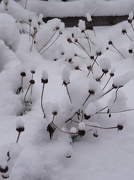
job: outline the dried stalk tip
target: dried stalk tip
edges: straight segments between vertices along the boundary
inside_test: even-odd
[[[124,28],[122,31],[123,35],[127,33],[127,32]]]
[[[132,51],[134,50],[130,49],[127,51],[131,54],[134,52]]]
[[[27,20],[31,23],[32,21],[32,19]]]
[[[43,84],[47,84],[48,83],[48,79],[43,79],[42,77],[41,81]]]
[[[113,77],[114,75],[114,73],[110,73],[110,76]]]
[[[33,70],[30,71],[32,72],[30,73],[35,74],[35,71]]]
[[[32,78],[29,82],[31,83],[29,84],[35,84],[35,82]]]
[[[16,130],[20,133],[24,131],[26,129],[23,127],[17,127]]]
[[[132,21],[131,19],[130,19],[128,19],[128,23],[130,23],[131,25]]]
[[[88,120],[88,118],[89,120],[91,116],[89,115],[84,114],[84,119]]]
[[[96,93],[94,92],[96,91],[92,90],[87,91],[90,93],[88,94],[94,95]]]
[[[5,173],[8,172],[8,168],[9,169],[7,165],[5,168],[4,168],[0,166],[0,171],[1,173]]]
[[[111,41],[109,41],[108,44],[111,45],[114,43]]]
[[[108,72],[108,70],[106,69],[102,69],[102,72],[105,74],[109,73]]]
[[[69,38],[66,40],[70,43],[72,43],[72,40]]]
[[[98,136],[97,132],[92,134],[94,135],[93,136],[97,138]]]
[[[25,78],[26,74],[25,72],[21,72],[20,74],[23,78],[24,76]]]
[[[119,130],[123,130],[123,125],[119,124],[117,126],[118,131]]]
[[[58,113],[55,111],[51,113],[54,115],[55,117]]]
[[[86,133],[85,130],[78,130],[78,135],[81,137],[83,137],[85,134]]]

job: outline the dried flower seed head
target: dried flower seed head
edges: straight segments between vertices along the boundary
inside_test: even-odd
[[[35,74],[35,70],[31,70],[31,73],[34,74]]]
[[[97,138],[98,137],[98,133],[96,131],[94,134],[93,132],[93,136]]]
[[[72,43],[72,42],[71,38],[69,38],[66,40],[70,43]]]
[[[41,81],[43,84],[47,84],[48,82],[48,74],[44,69],[42,72],[42,76]]]
[[[32,28],[35,30],[33,31],[37,31],[37,28],[36,27]]]
[[[84,136],[86,132],[84,131],[86,130],[78,130],[78,134],[80,137]]]
[[[97,56],[101,56],[102,54],[102,52],[101,51],[97,51],[96,54]]]
[[[27,20],[31,23],[32,21],[32,19]]]
[[[131,54],[134,52],[132,51],[134,50],[130,49],[127,51]]]
[[[90,56],[91,59],[94,59],[94,56]]]
[[[20,74],[23,78],[24,76],[25,78],[26,74],[25,72],[21,72]]]
[[[113,43],[111,40],[107,43],[110,45],[114,44]]]
[[[29,82],[31,83],[29,84],[35,84],[35,82],[32,78]]]
[[[48,124],[47,129],[48,133],[49,131],[50,139],[52,139],[54,131],[56,130],[53,123],[49,123],[51,124]]]
[[[123,29],[122,32],[123,36],[125,34],[127,34],[127,30]]]
[[[55,29],[58,30],[61,28],[58,26],[57,25]]]
[[[41,22],[39,20],[38,23],[39,27],[41,24]]]
[[[132,21],[131,19],[130,19],[128,19],[128,23],[130,23],[131,25]]]
[[[20,133],[24,131],[25,130],[23,121],[20,119],[18,121],[17,119],[16,126],[16,130]]]
[[[119,130],[123,130],[123,125],[119,124],[117,126],[118,131]]]
[[[91,116],[90,115],[86,115],[84,112],[84,119],[88,120],[88,118],[89,120]]]
[[[3,167],[5,166],[0,166],[0,172],[3,173],[7,173],[9,168],[8,167],[8,166]]]
[[[108,73],[108,69],[102,69],[102,71],[105,75],[106,74]]]
[[[110,77],[113,77],[114,75],[114,73],[112,71],[110,74]]]
[[[77,37],[76,39],[75,37],[74,42],[76,42],[77,44],[78,40]]]

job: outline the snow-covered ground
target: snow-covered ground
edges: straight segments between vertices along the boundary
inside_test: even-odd
[[[46,24],[42,22],[42,15],[37,16],[35,13],[27,11],[20,4],[10,0],[7,6],[1,3],[0,12],[0,173],[0,180],[7,176],[9,180],[82,180],[133,180],[134,176],[134,145],[133,141],[134,137],[134,123],[133,119],[134,113],[134,53],[134,34],[133,27],[134,23],[123,22],[114,26],[108,27],[95,27],[93,31],[85,30],[83,21],[79,21],[79,28],[74,28],[64,29],[64,25],[57,19],[50,21]],[[47,130],[51,121],[53,126],[51,130],[57,129],[51,135]],[[133,17],[133,12],[129,16],[130,22]],[[115,87],[111,92],[107,93],[111,87]],[[79,136],[72,141],[74,134]],[[101,129],[103,128],[114,127],[113,129]],[[88,69],[92,65],[93,72]],[[53,44],[55,38],[57,41]],[[91,116],[87,121],[88,116]],[[70,118],[72,119],[65,123]],[[67,92],[68,87],[69,95]]]
[[[121,15],[128,15],[132,10],[134,13],[134,1],[132,0],[112,0],[108,1],[104,0],[79,0],[63,2],[55,0],[45,1],[32,0],[28,0],[27,4],[27,8],[37,13],[38,14],[42,13],[44,16],[45,17],[82,17],[80,16],[86,17],[86,14],[89,13],[93,16],[107,16],[112,15],[110,16]],[[24,1],[22,1],[22,4],[24,4]]]

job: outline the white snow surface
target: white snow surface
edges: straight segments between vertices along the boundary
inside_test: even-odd
[[[110,16],[119,15],[127,15],[131,12],[134,12],[134,1],[132,0],[113,0],[109,1],[101,0],[81,0],[64,2],[54,1],[47,1],[49,2],[43,1],[39,1],[29,0],[27,5],[28,9],[38,14],[42,13],[44,17],[79,17],[81,16],[86,17],[87,13],[90,13],[91,16],[107,16],[112,15]]]
[[[69,12],[73,14],[78,13],[77,5],[92,11],[90,12],[101,15],[104,10],[104,8],[97,10],[99,6],[110,3],[110,11],[105,5],[105,14],[111,14],[113,6],[115,8],[113,13],[125,14],[134,8],[133,1],[120,0],[116,1],[94,1],[98,6],[94,10],[93,6],[88,9],[88,1],[71,1],[67,3],[59,2],[54,2],[54,8],[58,7],[58,13],[50,6],[52,2],[43,8],[48,3],[28,0],[28,9],[38,11],[37,14],[25,9],[18,3],[12,0],[9,0],[8,12],[5,8],[3,2],[0,5],[0,29],[3,25],[4,30],[0,32],[1,37],[0,44],[0,167],[8,166],[9,170],[7,174],[10,180],[89,180],[133,180],[134,176],[134,118],[134,92],[134,54],[128,54],[131,41],[127,36],[122,34],[122,25],[125,23],[127,31],[133,39],[134,33],[131,25],[126,22],[109,27],[95,27],[96,37],[91,30],[85,30],[94,44],[91,43],[93,51],[100,43],[104,50],[101,56],[96,60],[98,63],[101,58],[109,58],[111,65],[110,72],[114,72],[114,77],[109,80],[110,76],[109,73],[100,80],[100,82],[96,82],[94,73],[99,72],[102,68],[95,63],[94,71],[88,74],[87,64],[94,63],[84,51],[80,47],[67,42],[67,35],[73,32],[73,28],[64,29],[59,20],[56,19],[47,23],[42,23],[41,27],[37,27],[39,34],[34,40],[38,40],[37,45],[32,42],[32,36],[29,37],[30,27],[28,23],[29,17],[35,20],[34,23],[40,20],[39,14],[43,11],[45,15],[54,14],[67,16]],[[44,89],[43,106],[47,118],[43,118],[43,114],[41,106],[41,94],[42,88],[41,79],[43,70],[47,71],[44,78],[50,78]],[[80,126],[85,126],[86,134],[82,137],[76,137],[72,140],[69,132],[77,133],[76,127]],[[116,47],[122,48],[125,55],[125,59],[111,47],[106,51],[110,35]],[[18,144],[16,142],[18,135],[16,128],[16,122],[21,119],[25,125],[25,130],[20,136]],[[53,116],[52,111],[59,111],[51,128],[56,129],[51,140],[47,127],[52,121]],[[87,108],[94,115],[90,119],[86,120],[78,116]],[[62,84],[64,80],[71,81],[68,87],[72,100],[71,104],[65,88]],[[36,70],[33,76],[35,83],[27,92],[29,85],[29,80],[32,78],[31,69]],[[108,93],[112,87],[113,81],[117,85],[123,85],[122,89],[115,89]],[[59,31],[53,34],[57,24],[62,27],[63,34],[59,35]],[[75,70],[73,61],[79,60],[80,69]],[[95,95],[89,97],[88,89],[95,90]],[[38,51],[46,42],[47,44],[43,50],[46,52],[42,54]],[[117,131],[117,124],[123,125],[123,130]],[[26,76],[21,80],[20,72],[26,72]],[[115,127],[116,129],[101,129],[96,127]],[[10,47],[7,42],[12,42],[13,46],[15,41],[15,49]],[[84,15],[83,9],[79,9],[79,16]],[[67,4],[64,12],[59,9]],[[45,29],[45,36],[42,37],[42,29]],[[87,99],[84,108],[80,105]],[[99,135],[97,138],[93,136],[94,131]],[[72,63],[66,60],[72,56]],[[24,102],[24,95],[27,95],[27,102]],[[88,45],[82,41],[84,47],[88,48]],[[10,150],[11,158],[10,160],[7,154]],[[3,173],[0,172],[0,180],[2,180]],[[56,44],[50,44],[57,38]],[[79,57],[74,57],[75,51]],[[33,33],[33,27],[31,27],[31,33]],[[61,49],[65,52],[61,55]],[[32,50],[30,51],[32,43],[33,45]],[[49,51],[45,51],[50,46]],[[86,63],[88,59],[91,63]],[[94,114],[96,110],[99,114]],[[9,23],[9,29],[6,28]],[[11,33],[15,32],[16,36]],[[69,7],[70,11],[66,11]],[[108,107],[110,111],[107,113]],[[83,41],[84,35],[81,38]],[[111,117],[108,116],[111,112]],[[74,6],[74,13],[72,11]]]

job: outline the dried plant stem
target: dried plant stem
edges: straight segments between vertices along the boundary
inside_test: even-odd
[[[17,138],[16,143],[18,143],[20,136],[21,132],[19,132]]]
[[[41,53],[41,55],[45,52],[56,42],[60,35],[60,33],[53,42]]]
[[[117,129],[117,126],[111,127],[105,127],[93,125],[85,124],[85,125],[93,128],[102,129],[108,130],[111,129]],[[80,122],[73,120],[72,119],[73,122],[78,123]]]
[[[111,44],[118,52],[121,56],[125,59],[125,58],[121,52],[112,44]]]
[[[45,112],[43,106],[43,97],[45,84],[43,83],[42,91],[41,96],[41,105],[42,111],[44,115],[44,119],[46,117]]]
[[[61,129],[54,123],[53,123],[56,129],[57,129],[63,133],[73,135],[78,135],[77,131],[76,133],[69,132],[67,131],[65,131]]]
[[[100,98],[104,96],[110,92],[115,88],[113,87],[111,87],[107,92],[103,94]]]
[[[134,32],[134,27],[132,23],[130,23],[133,30]]]
[[[85,36],[87,40],[90,51],[91,53],[91,47],[90,43],[89,38],[86,33],[84,30],[84,32]]]
[[[30,20],[29,29],[29,42],[31,39],[31,22]]]
[[[102,90],[104,90],[108,84],[111,78],[111,75],[108,80]]]
[[[126,33],[125,33],[129,39],[131,42],[132,40],[128,34]]]
[[[24,102],[26,102],[26,97],[29,90],[31,86],[31,85],[30,83],[24,97]]]
[[[83,107],[91,95],[90,92],[88,96],[82,105]]]
[[[67,85],[65,85],[68,96],[71,103],[72,103],[72,100],[70,95],[69,90]]]
[[[120,87],[119,86],[116,90],[116,94],[114,102],[117,100],[117,94]]]
[[[40,53],[41,52],[43,48],[47,46],[50,41],[51,41],[55,34],[56,34],[57,30],[55,30],[55,31],[51,37],[46,43],[46,44],[42,46],[42,48],[37,52]]]
[[[23,91],[23,75],[21,78],[21,83],[22,93]]]
[[[96,80],[99,81],[100,81],[104,75],[106,73],[102,73],[102,75]]]

